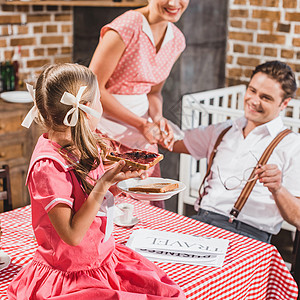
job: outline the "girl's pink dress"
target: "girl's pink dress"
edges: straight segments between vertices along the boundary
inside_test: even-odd
[[[81,207],[87,196],[84,192],[80,183],[70,165],[58,152],[59,146],[47,139],[47,135],[43,135],[39,139],[31,160],[27,180],[32,202],[32,223],[38,247],[31,263],[25,266],[9,285],[8,292],[8,298],[22,300],[49,299],[62,300],[66,299],[91,300],[97,299],[106,300],[126,299],[130,300],[141,299],[186,299],[180,288],[161,270],[154,264],[122,244],[116,244],[112,235],[104,242],[107,217],[103,216],[107,209],[104,199],[100,215],[96,217],[79,246],[71,246],[67,244],[59,237],[51,223],[47,214],[57,203],[64,203],[68,205],[76,212]],[[103,165],[90,173],[94,179],[103,174]]]

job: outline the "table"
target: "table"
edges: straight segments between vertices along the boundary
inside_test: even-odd
[[[148,205],[139,201],[122,196],[117,199],[134,204],[135,208],[135,214],[141,221],[132,228],[114,227],[114,235],[117,242],[125,243],[133,230],[144,228],[221,238],[230,240],[228,251],[222,268],[166,263],[155,263],[161,268],[175,281],[179,284],[184,291],[188,299],[201,300],[232,299],[236,300],[241,299],[277,299],[289,300],[297,299],[298,291],[297,286],[285,265],[283,260],[274,246],[214,227],[172,212]],[[3,250],[10,255],[12,262],[7,269],[0,271],[0,300],[8,299],[5,295],[8,284],[19,271],[23,265],[27,264],[33,256],[37,246],[31,226],[31,210],[29,205],[12,211],[0,214],[3,233],[1,243]]]

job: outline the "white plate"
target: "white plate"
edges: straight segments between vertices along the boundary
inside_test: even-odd
[[[130,221],[132,222],[126,223],[121,222],[120,217],[120,216],[114,218],[114,223],[119,226],[126,227],[130,227],[136,225],[139,221],[140,220],[136,217],[135,217]]]
[[[117,186],[122,190],[136,199],[141,200],[160,201],[168,199],[174,195],[184,190],[186,187],[184,183],[171,179],[162,178],[154,177],[149,177],[145,179],[135,178],[125,180],[118,183]],[[179,187],[176,189],[163,193],[146,193],[129,191],[129,188],[138,186],[140,185],[153,184],[156,183],[178,183]]]
[[[8,92],[5,92],[0,94],[0,97],[4,100],[8,102],[17,103],[28,103],[33,102],[33,101],[29,92],[25,91],[12,91]]]
[[[9,263],[10,265],[11,260],[8,254],[6,253],[2,250],[0,250],[0,270],[4,269],[9,266]]]

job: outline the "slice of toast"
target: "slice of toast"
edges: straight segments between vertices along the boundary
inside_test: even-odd
[[[153,166],[163,159],[163,156],[164,155],[155,153],[156,156],[157,154],[157,157],[151,161],[150,161],[147,163],[142,163],[139,161],[135,160],[135,158],[133,158],[127,159],[123,157],[117,157],[115,153],[111,153],[106,156],[107,159],[114,161],[124,160],[127,166],[133,167],[139,169],[146,170]],[[151,154],[153,153],[148,152]],[[136,150],[135,152],[137,152]],[[142,150],[141,152],[143,152]]]
[[[165,193],[165,192],[173,190],[179,187],[178,183],[156,183],[152,184],[142,185],[134,187],[131,187],[127,190],[132,191],[138,191],[148,193]]]

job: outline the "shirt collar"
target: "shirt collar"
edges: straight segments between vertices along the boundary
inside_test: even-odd
[[[142,13],[143,21],[142,30],[148,37],[152,43],[155,48],[155,44],[152,32],[149,24],[145,16]],[[171,40],[174,38],[174,35],[172,26],[170,22],[168,22],[167,28],[161,48]]]
[[[264,131],[271,135],[273,137],[274,137],[281,131],[284,126],[282,119],[279,115],[278,117],[266,123],[259,126],[254,129],[257,133],[264,132]],[[243,132],[243,128],[245,127],[247,123],[247,119],[244,117],[240,117],[242,118],[237,119],[233,122],[233,126],[234,126],[239,130],[242,132]]]

